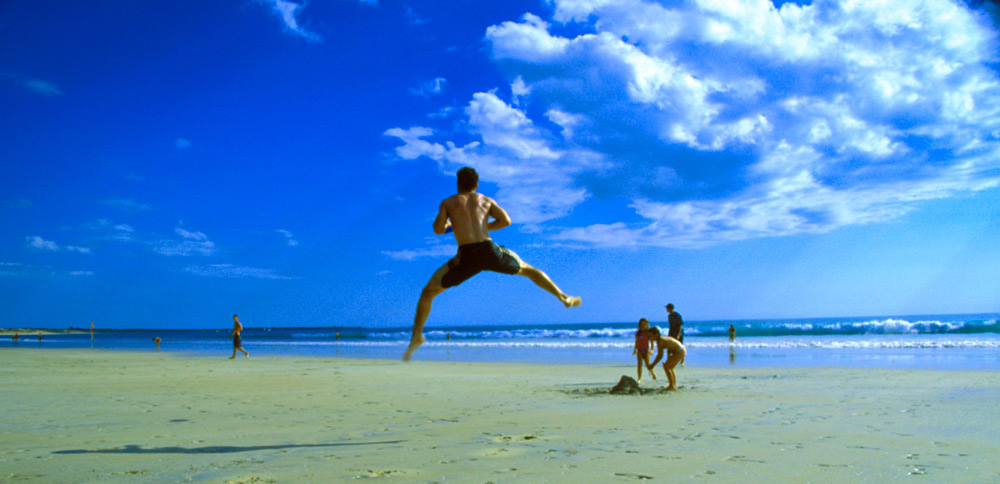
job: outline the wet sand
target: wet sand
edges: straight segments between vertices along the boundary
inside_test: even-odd
[[[1000,482],[994,456],[1000,454],[1000,372],[813,368],[747,369],[678,367],[679,391],[628,395],[606,394],[622,375],[634,376],[634,366],[626,360],[621,366],[487,364],[312,358],[203,358],[164,353],[134,353],[82,350],[3,349],[0,353],[0,482],[112,483],[116,482],[325,483],[377,477],[378,482],[614,482],[678,480],[682,482]],[[666,385],[663,374],[657,382],[644,377],[644,388],[659,389]]]

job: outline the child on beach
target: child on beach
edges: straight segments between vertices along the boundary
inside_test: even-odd
[[[649,324],[646,318],[639,319],[638,328],[635,334],[635,342],[633,354],[637,357],[637,382],[641,384],[642,380],[642,370],[644,365],[649,367],[649,373],[655,381],[656,377],[653,369],[650,365],[649,358],[652,347],[652,343],[649,339]]]
[[[648,366],[651,371],[662,358],[665,350],[667,351],[667,358],[662,365],[666,374],[667,374],[669,385],[666,390],[672,391],[677,390],[676,383],[676,377],[674,369],[679,362],[683,360],[686,354],[686,349],[682,343],[673,337],[666,336],[662,336],[659,329],[655,327],[650,327],[649,332],[651,337],[656,344],[658,353],[652,364]]]
[[[238,319],[238,315],[234,314],[233,317],[234,323],[234,327],[230,337],[233,339],[233,355],[228,359],[235,359],[236,354],[237,350],[238,350],[244,353],[246,358],[249,359],[249,355],[247,351],[242,348],[241,341],[240,332],[244,329]]]

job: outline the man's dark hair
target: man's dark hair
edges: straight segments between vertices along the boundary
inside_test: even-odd
[[[459,191],[465,192],[474,190],[478,185],[478,181],[479,177],[477,172],[472,167],[462,167],[457,173]]]

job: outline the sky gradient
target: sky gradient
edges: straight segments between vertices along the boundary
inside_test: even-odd
[[[186,328],[226,327],[237,312],[246,326],[405,326],[411,324],[420,288],[456,250],[454,240],[430,230],[439,202],[455,191],[455,170],[471,165],[481,173],[481,190],[506,209],[515,223],[493,236],[585,303],[572,311],[522,278],[485,273],[438,297],[427,325],[665,320],[664,304],[672,301],[687,320],[1000,312],[1000,46],[995,2],[925,1],[774,3],[765,0],[472,2],[226,0],[195,4],[114,0],[101,2],[1,2],[0,10],[0,327],[49,327]]]

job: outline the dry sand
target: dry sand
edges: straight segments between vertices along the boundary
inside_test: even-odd
[[[550,366],[296,358],[239,359],[186,357],[173,354],[0,349],[0,482],[89,483],[181,482],[260,483],[396,482],[523,483],[545,482],[606,483],[652,480],[656,482],[781,483],[1000,482],[1000,410],[1000,372],[973,372],[795,368],[791,369],[677,368],[680,391],[637,395],[607,395],[622,374],[632,376],[633,366]],[[663,375],[657,382],[646,380],[644,387],[664,387]]]

